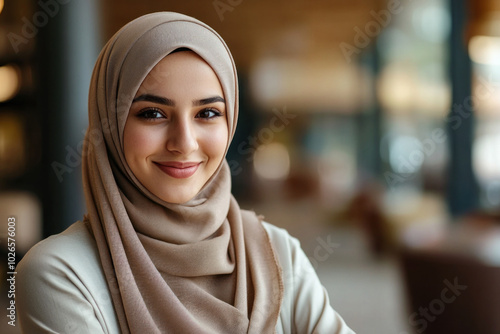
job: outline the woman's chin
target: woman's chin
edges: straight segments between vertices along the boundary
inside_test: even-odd
[[[167,203],[174,204],[182,204],[188,202],[196,196],[196,194],[191,191],[185,193],[180,191],[173,191],[166,194],[161,194],[161,196],[156,195],[162,200]]]

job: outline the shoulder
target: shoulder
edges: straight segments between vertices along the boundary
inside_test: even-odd
[[[282,275],[284,290],[282,306],[276,329],[278,333],[326,333],[349,334],[354,333],[346,325],[341,317],[330,306],[328,294],[322,285],[309,259],[302,249],[298,240],[290,235],[286,230],[264,222],[263,226],[268,235],[282,269]]]
[[[271,224],[267,222],[263,222],[262,224],[268,235],[271,243],[275,251],[283,270],[286,271],[297,265],[299,261],[303,261],[305,255],[302,250],[299,240],[289,234],[288,231],[284,229]]]
[[[74,332],[74,328],[81,328],[90,333],[108,333],[118,329],[109,291],[101,265],[95,240],[86,225],[81,222],[77,222],[61,233],[50,237],[40,242],[30,249],[17,266],[16,284],[18,288],[16,292],[16,301],[21,327],[26,332]]]
[[[97,248],[95,241],[87,226],[82,222],[76,222],[60,234],[51,236],[41,241],[30,249],[19,263],[16,269],[18,286],[27,288],[24,290],[20,289],[19,294],[23,295],[22,291],[40,288],[39,293],[47,293],[54,289],[59,289],[64,286],[66,290],[72,290],[84,293],[86,289],[95,285],[106,284],[101,266]]]
[[[76,222],[60,234],[51,236],[41,241],[31,248],[19,263],[17,270],[18,274],[22,275],[26,272],[33,274],[38,271],[46,272],[52,270],[62,269],[66,267],[76,267],[80,266],[84,267],[89,265],[94,266],[99,264],[98,254],[96,244],[94,239],[87,227],[83,222]]]
[[[294,299],[293,295],[297,294],[299,288],[303,285],[302,281],[315,281],[319,284],[315,270],[312,265],[307,256],[304,252],[298,239],[290,235],[285,229],[277,227],[269,223],[263,222],[263,225],[268,235],[278,261],[281,267],[283,280],[285,291],[285,299],[290,298]]]
[[[37,243],[27,254],[27,256],[34,256],[30,253],[38,253],[42,252],[51,254],[62,248],[66,249],[68,247],[75,250],[92,250],[96,249],[95,241],[86,224],[80,221],[78,221],[59,234],[53,235]]]
[[[263,221],[262,224],[263,225],[271,240],[278,241],[286,241],[289,239],[296,239],[289,235],[288,231],[284,229],[271,224],[267,222]]]

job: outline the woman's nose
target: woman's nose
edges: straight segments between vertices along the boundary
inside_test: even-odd
[[[168,129],[167,142],[167,149],[172,152],[180,154],[187,155],[197,150],[198,148],[198,144],[195,127],[187,120],[177,120],[171,124]]]

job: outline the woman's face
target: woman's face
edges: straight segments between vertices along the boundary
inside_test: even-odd
[[[126,160],[131,170],[144,187],[161,199],[170,203],[183,203],[193,198],[201,189],[216,170],[223,159],[228,140],[228,129],[225,100],[220,82],[211,67],[195,53],[190,51],[181,51],[166,56],[154,67],[144,80],[135,96],[129,112],[124,131],[124,151]]]

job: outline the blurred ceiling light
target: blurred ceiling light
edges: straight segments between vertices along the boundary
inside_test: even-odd
[[[468,48],[470,57],[475,63],[490,65],[500,65],[500,37],[496,36],[484,36],[480,35],[478,36],[473,36],[470,40]]]
[[[271,108],[277,105],[286,105],[293,109],[306,111],[329,110],[348,113],[357,111],[371,103],[370,85],[370,73],[355,64],[348,64],[344,61],[317,59],[261,58],[250,71],[250,80],[253,97],[263,108]]]
[[[14,97],[19,90],[20,86],[20,74],[16,67],[12,65],[6,65],[0,67],[0,102],[4,102]]]
[[[258,147],[254,155],[254,168],[257,174],[264,179],[275,180],[284,180],[289,175],[290,167],[290,157],[286,146],[280,143],[273,143],[266,145],[262,145]]]
[[[4,0],[0,0],[0,14],[2,12],[4,5]]]

